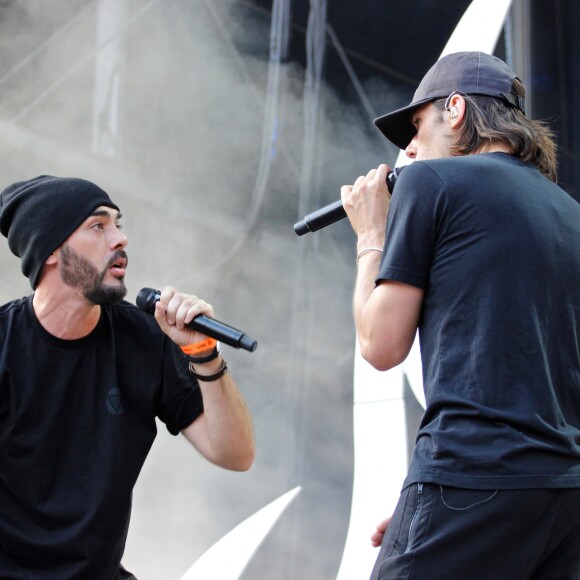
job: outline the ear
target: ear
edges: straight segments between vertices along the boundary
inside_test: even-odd
[[[52,265],[57,263],[58,259],[56,255],[57,250],[56,250],[52,252],[45,261],[44,264],[47,265]]]
[[[447,109],[449,114],[449,123],[451,129],[455,129],[459,127],[463,121],[465,116],[466,106],[465,100],[463,96],[459,94],[455,94],[450,98]]]

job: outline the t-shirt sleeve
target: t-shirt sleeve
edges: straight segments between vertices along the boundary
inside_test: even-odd
[[[437,174],[424,164],[415,162],[401,173],[394,190],[387,220],[387,228],[384,249],[376,283],[387,280],[398,281],[424,289],[427,287],[437,234],[443,184]]]
[[[172,435],[176,435],[184,428],[191,424],[203,411],[203,401],[198,383],[188,370],[188,359],[171,340],[164,338],[164,366],[163,387],[161,391],[158,418],[164,422],[168,430]]]
[[[177,345],[164,335],[153,317],[130,303],[123,301],[106,311],[112,316],[112,334],[115,338],[115,343],[118,376],[125,398],[141,421],[148,424],[157,418],[164,423],[171,434],[176,435],[198,417],[203,411],[203,401],[199,385],[188,369],[188,359]]]

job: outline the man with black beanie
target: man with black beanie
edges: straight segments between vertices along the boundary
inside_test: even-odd
[[[227,470],[247,470],[254,459],[254,441],[250,414],[215,341],[186,326],[197,315],[213,316],[213,307],[202,299],[167,286],[162,289],[153,317],[124,300],[127,240],[120,229],[120,210],[105,191],[87,180],[44,175],[9,186],[0,193],[0,229],[13,253],[21,258],[22,273],[29,278],[34,294],[0,306],[0,578],[27,579],[31,578],[111,580],[134,577],[120,565],[129,523],[132,490],[156,434],[156,417],[162,421],[173,436],[181,432],[204,457]]]
[[[382,165],[341,189],[342,202],[357,237],[357,273],[352,309],[362,356],[379,371],[399,365],[408,356],[418,328],[426,405],[409,468],[394,515],[380,524],[371,541],[381,548],[371,579],[444,580],[547,580],[580,578],[580,205],[556,184],[556,146],[548,127],[526,116],[524,86],[509,66],[498,58],[479,52],[462,52],[444,56],[426,73],[409,105],[375,120],[377,128],[414,161],[400,174],[390,198],[386,185],[387,165]]]

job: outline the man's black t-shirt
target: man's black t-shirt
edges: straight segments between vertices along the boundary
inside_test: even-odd
[[[173,435],[188,425],[204,410],[198,384],[187,371],[187,362],[180,350],[160,330],[154,318],[126,302],[102,308],[100,321],[92,333],[79,340],[61,340],[49,334],[39,323],[32,308],[32,296],[9,303],[0,309],[0,578],[30,578],[111,580],[118,573],[129,522],[132,490],[156,434],[156,417],[163,421]]]
[[[395,280],[419,287],[425,291],[419,329],[424,385],[427,405],[406,483],[421,481],[468,488],[511,488],[580,487],[580,205],[534,167],[505,154],[493,153],[415,162],[401,174],[394,191],[388,217],[386,242],[377,281]]]

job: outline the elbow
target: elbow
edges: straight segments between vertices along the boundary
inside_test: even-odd
[[[255,458],[255,448],[253,445],[250,451],[249,449],[246,453],[242,454],[238,457],[234,467],[231,468],[231,470],[240,472],[244,472],[249,470],[252,466],[254,462]]]
[[[242,472],[248,471],[252,466],[254,462],[256,453],[254,441],[248,443],[244,449],[239,449],[234,453],[222,457],[218,460],[212,461],[217,465],[223,468],[231,471]]]
[[[408,354],[408,350],[392,348],[387,349],[383,348],[378,348],[368,342],[359,344],[362,358],[370,364],[374,368],[379,371],[387,371],[397,366],[403,362]]]

